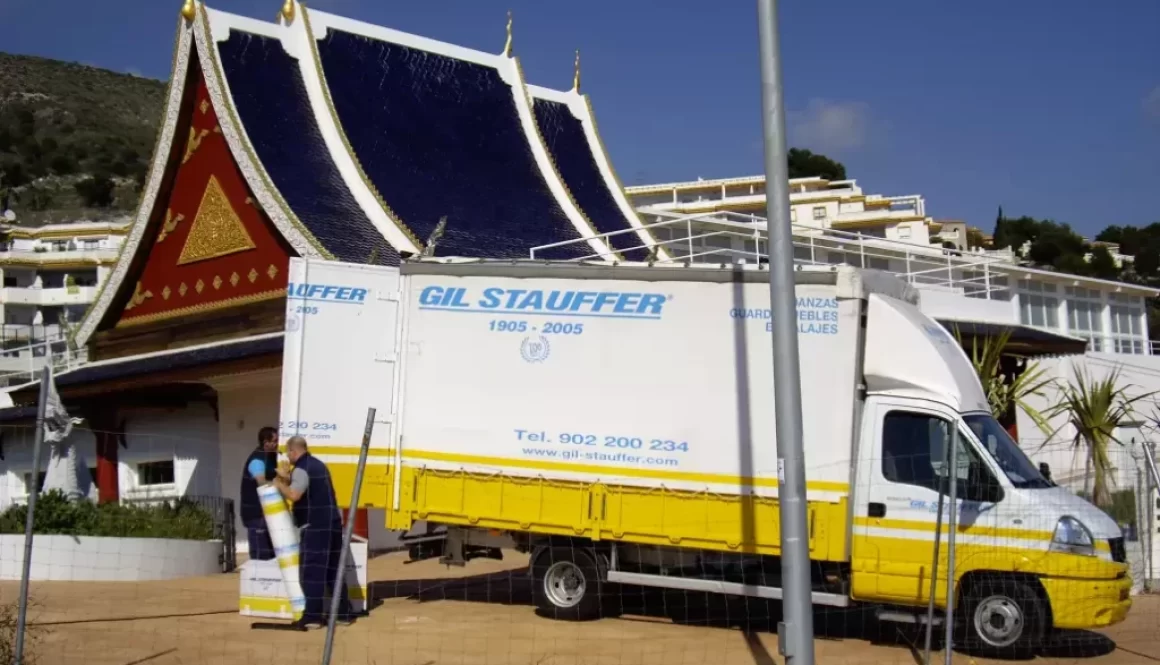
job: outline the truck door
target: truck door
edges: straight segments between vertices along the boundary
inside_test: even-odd
[[[933,403],[919,400],[900,400],[871,397],[866,403],[866,423],[861,444],[855,493],[853,569],[865,573],[864,579],[854,581],[854,591],[866,601],[871,594],[877,600],[919,605],[925,604],[928,598],[939,497],[938,487],[943,486],[946,447],[951,438],[956,414]],[[958,496],[960,529],[977,527],[993,518],[993,512],[979,502],[969,500],[968,479],[972,468],[986,469],[966,432],[961,430],[958,439]],[[950,507],[944,507],[944,523],[938,575],[945,580],[946,554],[945,522]]]

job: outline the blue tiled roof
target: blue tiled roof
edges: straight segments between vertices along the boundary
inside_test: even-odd
[[[318,45],[323,70],[340,122],[362,167],[388,204],[421,242],[426,240],[442,215],[449,219],[437,251],[438,255],[462,255],[492,258],[525,258],[530,247],[580,238],[541,174],[519,119],[511,88],[494,68],[330,28]],[[575,243],[543,254],[542,258],[575,258],[592,252],[586,243]]]
[[[632,228],[602,176],[581,122],[564,103],[535,98],[533,109],[540,131],[562,177],[577,203],[600,234],[608,233]],[[608,242],[630,260],[643,260],[648,253],[643,249],[626,250],[630,247],[639,247],[643,241],[634,233],[622,233],[608,237]]]
[[[348,190],[331,158],[317,125],[297,63],[283,49],[279,40],[233,29],[228,40],[218,44],[222,69],[232,91],[234,104],[252,145],[275,186],[299,219],[328,251],[340,260],[357,263],[373,263],[398,266],[399,254],[381,235]]]

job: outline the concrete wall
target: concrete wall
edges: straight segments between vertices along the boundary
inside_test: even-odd
[[[221,553],[221,541],[202,541],[136,538],[80,537],[56,535],[39,535],[34,537],[30,579],[61,581],[129,581],[166,580],[209,575],[221,572],[219,557]],[[0,535],[0,580],[19,580],[22,574],[25,539],[23,535]]]

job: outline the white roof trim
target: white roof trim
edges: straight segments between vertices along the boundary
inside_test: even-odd
[[[347,143],[343,130],[337,123],[320,64],[315,58],[315,43],[311,44],[314,18],[317,13],[296,2],[296,20],[285,29],[283,46],[292,57],[296,58],[310,105],[328,152],[346,187],[372,224],[396,251],[418,254],[421,249],[412,239],[404,224],[383,206],[387,204],[374,192],[351,150],[347,150]]]
[[[233,18],[240,18],[203,7],[202,11],[194,22],[194,35],[207,89],[221,128],[232,156],[262,209],[299,256],[310,257],[333,258],[305,228],[279,194],[254,152],[244,128],[236,117],[228,82],[221,73],[215,42],[211,39],[209,24],[218,24],[213,33],[224,29],[226,36]],[[261,24],[255,21],[247,21],[245,25]],[[239,30],[247,30],[239,24]]]
[[[75,334],[74,341],[77,346],[84,346],[106,314],[112,300],[120,289],[148,225],[174,144],[175,132],[184,92],[193,40],[191,26],[184,19],[180,18],[170,75],[164,116],[155,145],[147,181],[143,190],[131,229],[123,245],[116,265],[102,286],[96,299],[87,312]]]
[[[658,260],[671,260],[667,250],[659,244],[651,232],[645,228],[635,209],[628,200],[625,191],[616,174],[599,134],[589,100],[586,96],[575,90],[567,91],[560,91],[529,84],[528,88],[533,97],[564,104],[581,123],[591,152],[606,186],[612,194],[614,201],[641,241],[648,248],[658,248]]]

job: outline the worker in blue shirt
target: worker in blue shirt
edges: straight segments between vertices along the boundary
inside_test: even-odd
[[[272,427],[262,427],[258,434],[258,446],[247,458],[242,474],[239,498],[241,519],[247,531],[249,558],[255,560],[270,560],[276,557],[257,490],[260,485],[275,480],[277,466],[278,430]]]
[[[299,567],[301,584],[306,601],[306,607],[299,621],[301,628],[312,628],[322,625],[325,589],[335,581],[343,539],[343,525],[330,474],[325,464],[310,454],[304,437],[296,436],[287,441],[286,452],[293,466],[290,472],[279,471],[275,484],[284,497],[293,502],[292,517],[300,530]],[[348,623],[354,620],[344,578],[334,592],[341,597],[336,621]]]

